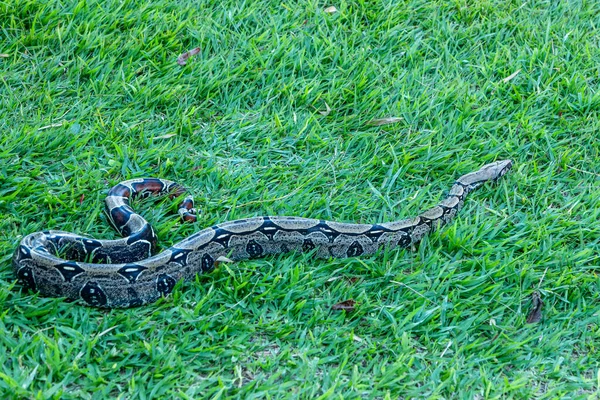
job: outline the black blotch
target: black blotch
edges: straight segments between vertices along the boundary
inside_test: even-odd
[[[411,239],[409,235],[407,234],[401,237],[397,243],[399,247],[406,248],[411,245]]]
[[[98,307],[102,307],[107,305],[107,299],[106,295],[102,289],[98,284],[94,282],[88,281],[83,287],[80,292],[80,296],[88,305]]]
[[[202,256],[201,263],[201,268],[202,272],[210,272],[214,270],[214,260],[212,256],[211,256],[207,253],[206,253]]]
[[[188,210],[192,209],[194,207],[194,203],[193,199],[189,198],[185,198],[179,206],[179,208],[184,208]]]
[[[246,251],[252,259],[253,258],[260,257],[263,253],[263,247],[258,243],[254,240],[250,240],[246,246]]]
[[[135,282],[143,271],[147,270],[147,268],[143,266],[136,264],[127,264],[118,270],[117,272],[124,277],[131,283]]]
[[[281,229],[276,225],[275,225],[269,217],[263,217],[264,221],[260,228],[257,230],[267,236],[270,240],[273,240],[273,235],[279,231]]]
[[[138,231],[134,232],[129,232],[130,235],[128,239],[128,245],[136,241],[146,241],[150,242],[154,247],[157,241],[157,237],[154,230],[150,224],[146,222]],[[128,230],[129,228],[125,229]]]
[[[142,299],[140,299],[138,294],[135,289],[131,288],[126,289],[128,294],[129,300],[129,307],[135,307],[143,305],[143,303]]]
[[[130,197],[131,193],[129,188],[119,183],[109,190],[108,195],[109,196]]]
[[[154,178],[148,178],[138,182],[132,183],[131,186],[135,192],[132,195],[135,197],[147,198],[153,194],[159,194],[163,193],[165,189],[165,185],[161,180]]]
[[[312,250],[316,247],[312,240],[310,239],[304,239],[302,247],[302,249],[304,252],[308,252]]]
[[[385,228],[382,226],[374,224],[367,232],[364,233],[365,237],[366,236],[374,243],[378,241],[383,234],[387,232],[390,232],[390,229]]]
[[[129,206],[119,206],[121,207],[116,207],[110,210],[110,216],[112,220],[113,224],[121,234],[125,235],[129,235],[131,233],[125,231],[129,230],[125,226],[131,217],[134,213]]]
[[[454,210],[455,212],[455,207],[452,207],[440,206],[443,210],[443,215],[445,216],[449,216]]]
[[[166,274],[162,274],[157,277],[156,284],[156,288],[159,293],[164,297],[171,293],[176,283],[174,278]]]
[[[28,266],[24,266],[17,271],[17,277],[20,284],[26,289],[36,291],[36,286],[34,272],[33,268]]]
[[[323,220],[321,220],[319,224],[315,226],[308,229],[307,232],[310,233],[315,232],[319,232],[325,235],[330,243],[333,243],[335,240],[340,234],[340,233],[334,230]]]
[[[71,282],[74,277],[80,274],[84,271],[77,263],[71,261],[66,263],[58,264],[54,266],[61,274],[66,282]]]
[[[192,252],[191,250],[174,248],[171,248],[171,258],[170,256],[169,262],[177,263],[178,264],[183,267],[187,265],[187,260],[188,254]]]
[[[428,218],[422,217],[424,216],[419,216],[420,222],[416,225],[420,225],[420,223],[424,223],[431,228],[433,223],[433,220]]]
[[[220,244],[225,248],[227,248],[230,239],[232,234],[229,232],[221,228],[215,226],[215,227],[212,228],[215,230],[215,234],[212,240],[212,241]]]
[[[80,241],[87,252],[91,252],[100,247],[102,247],[102,243],[100,241],[93,239],[86,238],[82,238],[77,240]]]
[[[347,251],[347,256],[350,257],[361,256],[359,255],[363,254],[364,250],[362,246],[358,241],[354,241],[349,247]]]
[[[26,246],[20,245],[18,249],[18,255],[17,259],[20,260],[27,259],[32,259],[30,249]]]
[[[63,244],[66,240],[68,243],[71,239],[59,234],[53,233],[55,234],[50,234],[45,237],[46,242],[45,247],[58,254],[58,250],[63,246]]]

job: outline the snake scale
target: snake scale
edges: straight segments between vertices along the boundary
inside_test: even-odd
[[[485,165],[477,171],[461,176],[450,189],[448,196],[437,205],[415,217],[393,222],[374,224],[354,224],[296,217],[275,216],[257,217],[226,222],[202,230],[154,256],[157,248],[157,238],[152,226],[129,206],[130,198],[154,195],[168,195],[172,198],[183,196],[186,192],[183,187],[171,181],[153,178],[133,179],[119,183],[109,191],[105,201],[105,211],[111,224],[124,238],[115,240],[99,240],[66,232],[53,230],[33,233],[23,238],[13,256],[13,267],[21,285],[44,295],[82,301],[89,306],[108,308],[131,307],[151,303],[171,293],[178,280],[191,280],[197,273],[211,272],[220,256],[236,261],[295,251],[312,252],[319,258],[335,257],[339,258],[373,254],[381,247],[408,247],[419,242],[426,234],[450,222],[461,208],[468,193],[486,182],[500,178],[512,167],[510,159]],[[179,213],[185,221],[196,221],[192,198],[187,196],[179,207]]]

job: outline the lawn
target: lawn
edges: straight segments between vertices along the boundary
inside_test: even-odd
[[[593,1],[343,1],[336,3],[281,1],[63,1],[3,0],[0,5],[0,398],[120,398],[124,399],[185,398],[597,398],[600,394],[600,139],[600,3]],[[372,257],[318,260],[306,254],[291,254],[219,266],[218,270],[176,287],[174,294],[151,305],[129,310],[99,310],[19,290],[11,266],[12,253],[23,235],[45,229],[58,229],[105,238],[116,238],[101,211],[106,190],[123,179],[151,176],[175,180],[192,189],[202,213],[196,224],[181,224],[170,200],[138,201],[136,207],[156,228],[164,248],[205,227],[228,220],[261,215],[289,215],[361,223],[390,221],[418,214],[441,199],[458,176],[505,157],[515,161],[512,171],[496,184],[487,184],[471,195],[457,219],[412,250],[389,250]],[[542,298],[541,322],[527,323],[534,294]],[[331,306],[349,299],[357,301],[354,312],[333,310]],[[178,56],[198,46],[201,51],[179,66]],[[372,121],[396,118],[383,126]]]

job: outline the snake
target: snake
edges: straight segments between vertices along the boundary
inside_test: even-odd
[[[369,224],[346,223],[290,216],[263,216],[224,222],[196,232],[174,245],[158,252],[158,238],[152,226],[130,206],[130,199],[152,196],[167,196],[173,199],[183,199],[177,210],[184,221],[194,222],[198,218],[193,199],[182,185],[169,180],[156,178],[140,178],[123,181],[110,189],[105,200],[105,213],[110,224],[123,237],[115,240],[100,240],[78,234],[55,230],[32,233],[23,238],[15,250],[12,261],[17,280],[25,290],[37,291],[44,296],[64,298],[94,307],[105,308],[124,308],[146,305],[171,294],[179,280],[190,281],[198,274],[211,272],[222,258],[237,261],[290,252],[309,253],[319,258],[343,258],[376,254],[382,248],[408,248],[420,242],[423,237],[452,221],[463,206],[467,195],[485,183],[499,179],[512,167],[512,160],[502,160],[485,165],[478,170],[459,177],[441,202],[416,216],[392,222]]]

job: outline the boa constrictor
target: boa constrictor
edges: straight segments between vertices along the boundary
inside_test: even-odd
[[[218,257],[226,257],[234,261],[293,251],[312,252],[318,257],[349,257],[372,254],[382,247],[407,247],[420,241],[426,234],[451,221],[462,207],[467,194],[487,181],[498,179],[510,169],[513,164],[509,159],[486,165],[477,171],[461,176],[451,188],[447,197],[436,206],[413,218],[380,224],[354,224],[296,217],[257,217],[226,222],[200,231],[156,255],[157,238],[152,226],[129,206],[129,199],[138,196],[159,195],[182,196],[186,191],[182,186],[167,180],[151,178],[130,180],[117,184],[107,194],[105,211],[111,224],[124,238],[116,240],[99,240],[61,231],[48,231],[33,233],[23,238],[13,256],[13,266],[19,281],[26,288],[39,291],[44,295],[79,300],[90,306],[110,308],[137,306],[153,302],[171,292],[180,279],[189,280],[197,274],[212,271]],[[185,221],[196,221],[192,198],[188,196],[182,202],[178,211]]]

